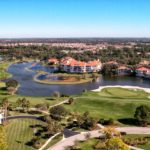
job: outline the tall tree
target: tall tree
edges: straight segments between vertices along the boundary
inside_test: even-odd
[[[8,111],[9,103],[8,99],[6,98],[4,98],[1,103],[2,106],[4,110],[4,118],[6,121]]]
[[[149,107],[146,105],[142,105],[138,107],[137,106],[134,116],[134,118],[138,120],[141,125],[150,123],[150,107]]]

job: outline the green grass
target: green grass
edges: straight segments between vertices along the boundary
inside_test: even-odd
[[[29,126],[32,125],[44,125],[44,123],[40,121],[36,120],[28,119],[18,119],[14,120],[10,120],[8,125],[6,125],[6,131],[9,148],[11,150],[34,150],[34,148],[30,146],[26,145],[26,143],[30,141],[33,137],[33,129]]]
[[[46,150],[57,143],[62,140],[63,137],[61,133],[60,135],[56,136],[44,149],[45,150]]]
[[[72,105],[66,105],[65,107],[71,111],[83,113],[86,111],[89,111],[92,117],[93,116],[99,118],[104,118],[108,119],[111,118],[115,119],[126,118],[132,118],[134,114],[136,107],[142,104],[145,104],[150,106],[150,94],[146,93],[143,91],[139,90],[137,91],[119,88],[107,88],[105,89],[104,89],[100,92],[86,92],[79,96],[75,96],[76,99],[74,104]]]
[[[0,88],[5,87],[5,83],[4,82],[0,82]]]
[[[11,66],[11,63],[7,62],[3,62],[1,63],[0,64],[0,79],[6,79],[11,77],[12,75],[7,72],[6,71],[10,64]]]
[[[90,139],[88,140],[83,142],[79,142],[79,144],[78,144],[81,149],[82,150],[94,150],[93,146],[97,144],[98,140],[99,139],[92,138],[94,139]]]

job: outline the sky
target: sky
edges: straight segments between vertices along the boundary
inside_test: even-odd
[[[150,37],[150,0],[0,0],[0,38],[51,38],[74,37]]]

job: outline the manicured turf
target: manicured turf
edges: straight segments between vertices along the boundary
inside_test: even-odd
[[[115,119],[126,118],[132,118],[134,114],[136,107],[142,104],[145,104],[150,106],[150,94],[146,93],[143,91],[139,90],[137,91],[119,88],[107,88],[105,89],[104,89],[100,92],[88,92],[84,93],[80,96],[79,96],[74,97],[76,98],[75,103],[72,105],[66,105],[65,107],[71,111],[84,113],[85,111],[89,111],[92,117],[93,116],[94,116],[100,119],[101,118],[111,118]]]
[[[17,119],[15,120],[11,120],[7,126],[6,124],[6,131],[9,148],[11,150],[34,150],[34,148],[30,146],[26,145],[26,143],[30,141],[33,137],[33,129],[29,126],[32,125],[43,125],[45,124],[40,121],[29,119]]]
[[[6,71],[8,67],[11,63],[7,62],[4,62],[0,63],[0,79],[6,79],[12,77],[10,76],[12,75],[7,72]]]
[[[96,139],[89,139],[89,140],[82,142],[81,142],[78,144],[81,149],[82,150],[94,150],[93,146],[97,144],[98,142],[98,140]]]
[[[4,82],[0,82],[0,88],[5,87],[5,83]]]

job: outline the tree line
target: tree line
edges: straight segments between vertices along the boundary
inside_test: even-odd
[[[59,59],[68,56],[72,57],[78,60],[85,61],[99,59],[103,62],[106,62],[111,60],[115,60],[122,64],[133,65],[134,65],[138,64],[141,60],[145,59],[149,59],[150,50],[150,46],[149,45],[139,44],[138,45],[132,48],[122,48],[118,49],[112,46],[111,46],[106,49],[98,49],[95,51],[85,51],[78,53],[74,52],[75,49],[73,48],[59,47],[51,47],[46,45],[38,46],[22,46],[6,47],[2,47],[1,45],[0,50],[1,48],[0,55],[1,55],[6,59],[8,59],[13,60],[11,59],[23,60],[23,58],[27,58],[43,60],[48,60],[48,59],[53,57]],[[64,50],[67,50],[67,52],[64,52]]]

